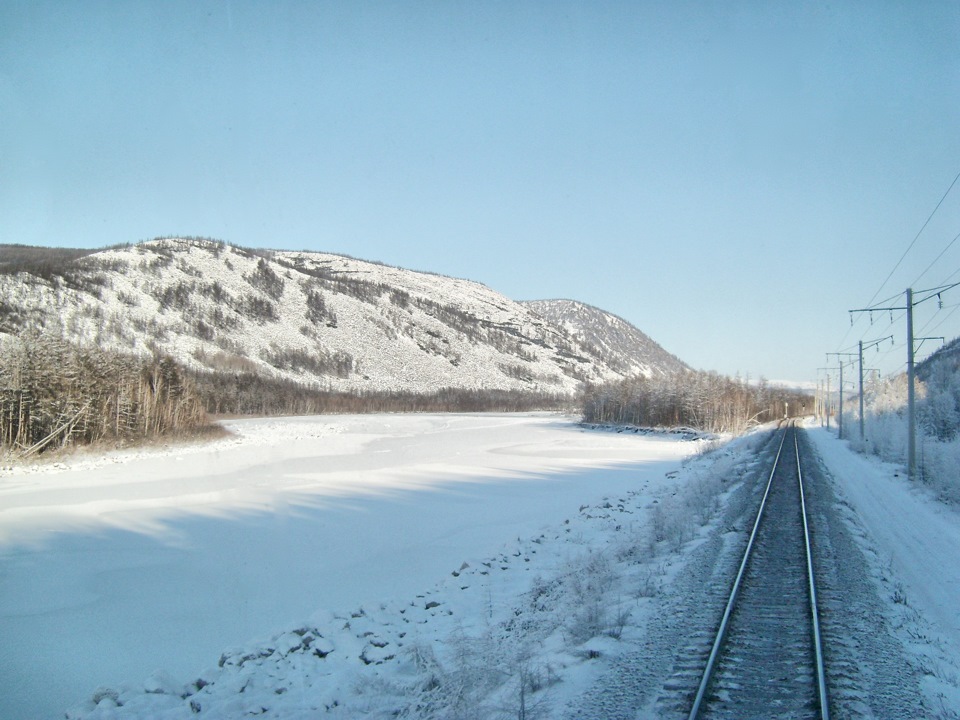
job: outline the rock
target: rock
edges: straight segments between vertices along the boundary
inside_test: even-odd
[[[119,706],[119,693],[114,689],[106,687],[100,687],[96,689],[91,698],[92,703],[99,708],[104,701],[108,701],[108,704],[103,707],[115,707]]]

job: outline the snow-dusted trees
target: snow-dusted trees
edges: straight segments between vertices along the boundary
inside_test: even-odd
[[[233,372],[198,372],[191,375],[208,412],[215,414],[292,415],[383,412],[517,412],[539,410],[570,410],[572,402],[570,395],[494,389],[474,390],[445,387],[426,394],[409,391],[351,392],[334,391],[283,379],[266,377],[250,371]]]
[[[192,431],[206,424],[205,412],[195,389],[173,360],[166,358],[141,359],[90,347],[77,346],[53,336],[25,333],[18,336],[8,336],[0,348],[0,448],[29,454],[74,443],[87,443],[110,439],[126,439]]]
[[[256,268],[253,272],[243,277],[254,287],[263,292],[269,296],[274,300],[279,300],[283,293],[285,283],[272,269],[266,259],[262,257],[258,261]]]
[[[956,472],[960,464],[960,338],[949,343],[917,367],[916,406],[916,431],[918,476],[921,481],[931,486],[942,499],[960,504],[960,481]],[[870,383],[864,392],[864,439],[860,438],[859,432],[844,432],[852,447],[861,452],[874,454],[888,462],[907,463],[908,429],[907,401],[908,387],[905,372],[883,380]],[[844,405],[845,418],[859,421],[856,397]]]
[[[955,341],[943,349],[948,352],[930,365],[922,368],[920,374],[925,382],[925,396],[921,401],[918,408],[918,420],[924,432],[940,441],[951,441],[960,434],[960,356],[949,351],[951,346],[955,351],[960,349],[960,343]]]
[[[739,432],[751,424],[783,417],[790,408],[799,412],[805,404],[809,405],[809,397],[801,393],[781,388],[774,388],[763,382],[752,384],[738,378],[732,378],[709,372],[685,371],[669,375],[649,378],[640,376],[610,383],[584,386],[582,406],[584,421],[659,427],[683,426],[715,432]]]

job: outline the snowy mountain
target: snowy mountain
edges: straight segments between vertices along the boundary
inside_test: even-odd
[[[192,369],[231,373],[250,372],[336,390],[359,392],[398,391],[425,392],[442,388],[524,390],[557,393],[572,392],[581,381],[603,381],[638,372],[665,372],[684,365],[626,322],[589,307],[599,320],[580,321],[590,332],[566,315],[585,318],[589,308],[559,316],[554,303],[518,303],[476,282],[407,270],[326,253],[249,250],[210,239],[158,239],[94,252],[1,246],[0,251],[0,334],[42,327],[79,342],[94,342],[103,347],[142,354],[165,352]]]
[[[630,323],[617,316],[590,305],[571,300],[560,299],[533,301],[523,303],[547,321],[576,339],[579,344],[592,349],[593,353],[602,358],[616,372],[625,376],[636,375],[650,376],[670,373],[689,368],[680,359],[666,351],[658,344]]]

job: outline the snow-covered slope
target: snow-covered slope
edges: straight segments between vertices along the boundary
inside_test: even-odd
[[[629,358],[630,347],[570,332],[529,305],[516,302],[476,282],[390,267],[337,255],[311,252],[251,251],[208,239],[161,239],[50,263],[21,263],[29,271],[0,273],[0,332],[12,332],[25,327],[50,329],[74,340],[137,353],[166,352],[191,368],[228,372],[250,371],[343,391],[431,391],[441,388],[533,390],[564,393],[573,391],[580,382],[606,380],[634,372],[662,372],[673,356]],[[640,332],[619,320],[623,334]]]
[[[687,365],[671,354],[634,326],[621,318],[598,308],[572,300],[559,299],[524,302],[524,304],[550,323],[571,335],[582,345],[592,349],[594,354],[604,358],[605,362],[617,372],[624,375],[644,375],[648,377],[688,369]]]

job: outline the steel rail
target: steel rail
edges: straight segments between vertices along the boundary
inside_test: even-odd
[[[697,720],[714,672],[717,660],[726,637],[727,631],[762,518],[775,474],[778,468],[787,432],[785,428],[767,483],[750,536],[702,677],[687,720]],[[794,437],[801,511],[803,522],[807,575],[817,680],[817,689],[821,720],[830,720],[821,635],[820,631],[810,535],[800,463],[798,440],[794,431]]]
[[[796,451],[797,471],[803,522],[811,616],[812,620],[812,629],[818,686],[818,692],[821,720],[829,720],[829,706],[826,685],[826,680],[818,612],[818,607],[809,528],[807,516],[803,483],[803,477],[801,472],[799,446],[795,431],[794,436],[794,443]]]
[[[714,667],[726,634],[729,623],[746,569],[770,491],[775,472],[778,466],[786,436],[786,428],[780,443],[759,509],[730,595],[711,651],[689,715],[687,720],[696,720],[712,676]]]

